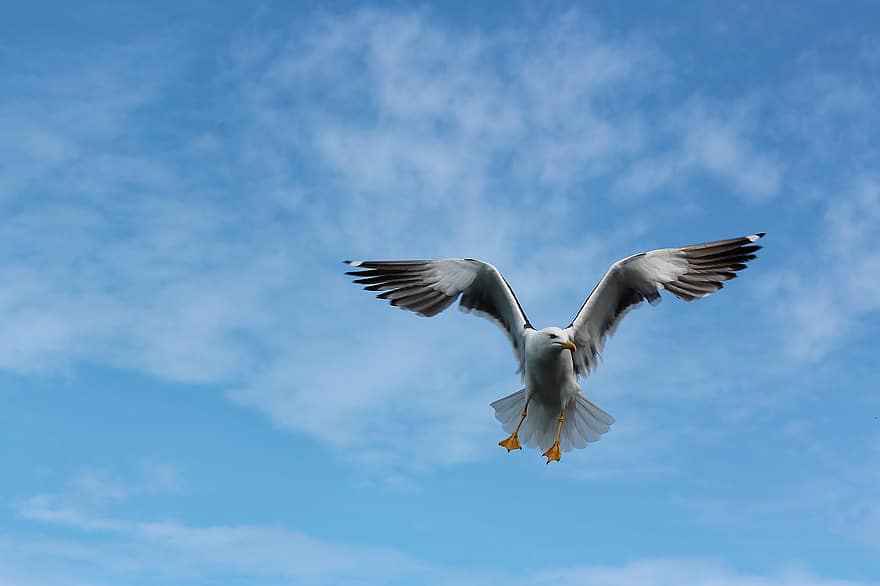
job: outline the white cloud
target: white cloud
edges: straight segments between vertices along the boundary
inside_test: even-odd
[[[756,98],[747,97],[731,102],[694,97],[670,113],[668,121],[659,123],[653,131],[662,137],[653,147],[657,149],[657,153],[645,152],[618,181],[619,189],[639,195],[658,191],[670,185],[681,191],[686,190],[686,183],[695,177],[708,177],[717,179],[731,191],[752,202],[763,202],[778,194],[784,168],[778,157],[762,146],[757,131],[759,119],[755,104]]]
[[[798,565],[763,575],[732,570],[720,560],[697,558],[642,558],[617,566],[587,564],[514,572],[507,568],[447,566],[419,561],[403,551],[377,546],[368,547],[317,538],[303,532],[279,526],[249,525],[190,525],[172,519],[154,520],[133,520],[101,513],[101,507],[91,510],[70,503],[81,496],[82,478],[99,476],[105,486],[104,473],[79,473],[72,482],[73,492],[35,495],[21,500],[15,505],[16,514],[30,525],[15,537],[0,534],[0,584],[46,586],[63,576],[71,584],[173,584],[231,579],[254,584],[349,584],[403,584],[418,583],[441,586],[507,584],[579,584],[673,586],[866,586],[870,583],[817,577]],[[60,537],[48,537],[55,529],[63,529]],[[116,504],[105,500],[107,506]]]
[[[16,504],[16,513],[23,519],[56,525],[70,526],[86,532],[105,531],[118,531],[121,527],[120,521],[93,516],[78,506],[70,503],[71,498],[52,494],[37,494],[22,500]]]
[[[5,200],[18,196],[23,189],[42,190],[47,178],[53,180],[69,169],[68,165],[90,163],[101,145],[137,128],[132,119],[138,109],[156,99],[169,75],[169,62],[162,58],[173,49],[168,39],[155,38],[151,41],[114,47],[110,50],[98,48],[77,56],[49,55],[32,69],[21,70],[14,66],[8,68],[0,82],[10,97],[0,105],[0,123],[4,129],[0,142],[0,160],[3,166],[0,175],[0,197]],[[54,68],[62,62],[68,67]]]
[[[252,579],[285,578],[297,584],[343,583],[355,579],[370,583],[386,583],[420,570],[420,566],[404,555],[389,549],[338,544],[317,539],[301,532],[270,526],[190,526],[174,521],[132,521],[104,516],[67,503],[72,495],[50,495],[42,494],[23,499],[15,506],[19,517],[48,527],[60,526],[91,535],[90,541],[79,540],[75,545],[60,541],[47,543],[44,539],[20,539],[17,544],[0,539],[0,553],[5,554],[15,553],[30,563],[41,557],[47,570],[66,568],[75,575],[112,580],[128,580],[158,576],[162,582],[190,577],[227,576],[234,575]],[[39,567],[35,565],[29,568],[35,572]]]
[[[185,484],[182,475],[176,466],[169,464],[149,459],[145,459],[138,462],[138,475],[137,484],[141,491],[149,493],[170,493],[179,492],[184,489]]]
[[[107,473],[101,470],[87,469],[82,469],[74,477],[71,482],[76,491],[82,494],[92,500],[103,502],[104,501],[121,501],[126,499],[129,495],[130,490],[126,485],[119,481],[111,478]]]
[[[658,146],[648,139],[656,128],[680,143],[676,181],[708,173],[744,190],[747,197],[768,197],[777,189],[775,163],[751,142],[750,110],[720,103],[712,116],[680,116],[691,124],[670,125],[647,117],[635,102],[665,78],[641,75],[643,71],[669,68],[646,41],[615,37],[575,11],[529,31],[476,32],[446,29],[426,13],[361,12],[353,17],[329,18],[289,39],[243,47],[238,71],[259,127],[260,143],[291,149],[309,171],[335,176],[343,197],[330,214],[321,200],[304,203],[319,237],[333,250],[341,238],[350,244],[347,254],[395,256],[456,255],[484,257],[501,266],[527,308],[578,286],[570,312],[553,319],[568,319],[591,286],[566,271],[565,261],[582,268],[609,242],[577,241],[583,213],[562,195],[582,182],[612,176],[621,167],[636,166]],[[236,401],[263,410],[281,425],[304,431],[343,450],[353,450],[369,460],[401,459],[421,465],[480,457],[475,438],[485,438],[485,403],[495,398],[492,394],[475,395],[468,373],[450,379],[447,368],[475,355],[495,357],[453,337],[447,315],[432,322],[436,337],[424,337],[414,317],[398,323],[391,315],[371,332],[359,320],[350,322],[359,333],[345,335],[348,358],[330,370],[319,366],[327,350],[285,346],[277,362],[229,395]],[[649,220],[625,218],[626,226],[603,225],[613,241],[630,239]],[[447,444],[442,454],[424,452],[439,439],[462,442],[458,450]],[[324,304],[321,315],[346,314],[346,310]],[[387,405],[408,404],[405,418]],[[426,348],[413,348],[411,339],[418,334]],[[496,391],[499,395],[514,390],[514,380]],[[714,141],[726,148],[706,149],[705,141]],[[424,400],[442,394],[446,401]]]
[[[449,32],[425,15],[362,12],[352,18],[330,19],[298,39],[241,52],[233,82],[246,104],[236,110],[241,125],[220,139],[197,132],[170,156],[155,155],[144,136],[139,150],[119,149],[119,140],[151,121],[143,107],[161,98],[159,88],[174,81],[141,64],[143,53],[121,49],[93,65],[72,58],[69,69],[86,69],[87,88],[75,74],[50,78],[56,92],[35,107],[53,111],[47,122],[32,122],[53,132],[37,172],[26,171],[16,185],[47,190],[52,196],[24,207],[1,231],[6,253],[1,266],[9,286],[0,297],[5,318],[0,334],[1,366],[22,372],[58,371],[80,361],[97,361],[173,380],[229,385],[237,402],[260,408],[282,425],[303,431],[336,448],[355,450],[354,459],[378,460],[390,451],[422,466],[474,458],[473,436],[486,433],[486,403],[517,384],[513,375],[503,388],[480,395],[467,391],[473,383],[460,375],[426,384],[422,376],[435,365],[453,363],[483,341],[461,346],[447,332],[442,339],[455,349],[439,360],[435,347],[414,348],[404,328],[396,342],[357,335],[361,344],[351,345],[345,316],[353,315],[339,264],[328,270],[325,259],[393,246],[401,253],[481,255],[507,267],[523,256],[540,260],[543,251],[518,247],[525,234],[559,249],[558,237],[548,229],[571,212],[564,200],[526,199],[512,207],[487,188],[501,159],[514,158],[514,166],[532,185],[571,180],[534,161],[545,150],[561,169],[617,153],[624,141],[609,141],[611,122],[591,111],[594,98],[624,83],[645,52],[633,44],[606,39],[593,27],[583,40],[558,41],[555,31],[538,40],[538,52],[511,37]],[[254,195],[215,195],[204,172],[232,161],[260,188]],[[585,131],[594,138],[572,150],[573,161],[562,165],[554,137],[582,143]],[[328,343],[353,366],[327,372]],[[382,377],[384,370],[408,357],[395,382]],[[445,438],[446,448],[413,458],[438,437]],[[339,183],[309,180],[311,173],[326,177],[338,172]],[[527,226],[520,222],[523,209],[540,211]],[[585,69],[590,70],[566,82],[566,67]],[[222,143],[241,132],[241,149]],[[500,72],[494,68],[504,51],[511,51]],[[510,148],[538,131],[541,139]],[[558,106],[536,110],[551,95]],[[314,192],[332,188],[337,193],[329,199]],[[529,57],[521,72],[513,56]],[[578,22],[561,22],[559,31],[574,28]],[[397,403],[408,400],[406,419]],[[437,399],[452,387],[451,401]],[[515,369],[506,348],[500,354]],[[324,342],[311,334],[325,330]]]
[[[69,482],[67,491],[57,494],[38,494],[18,502],[15,507],[22,518],[73,525],[94,530],[112,529],[116,525],[111,522],[106,528],[103,520],[95,518],[93,512],[112,506],[117,507],[123,506],[136,497],[180,492],[183,485],[180,473],[176,467],[170,464],[149,460],[141,460],[126,478],[121,478],[104,469],[84,468],[75,472]]]
[[[39,495],[18,502],[18,514],[39,524],[36,531],[18,524],[16,538],[0,539],[0,559],[7,558],[20,574],[29,576],[30,584],[52,584],[55,576],[68,574],[80,579],[109,584],[147,582],[153,584],[207,581],[225,579],[258,583],[321,583],[318,577],[326,577],[326,583],[347,583],[345,564],[323,563],[324,558],[345,557],[346,563],[358,565],[360,558],[350,553],[349,546],[317,538],[318,550],[312,549],[314,537],[283,527],[222,524],[193,525],[166,518],[150,519],[138,514],[136,519],[102,513],[77,501],[81,496],[77,479],[89,475],[120,484],[116,476],[100,469],[77,472],[67,494]],[[735,572],[713,563],[717,571],[705,573],[706,560],[642,560],[621,566],[567,568],[529,572],[528,577],[510,574],[503,568],[470,570],[418,563],[404,553],[397,552],[412,563],[414,570],[397,574],[398,562],[387,558],[390,574],[370,574],[370,566],[364,571],[366,584],[401,583],[473,584],[528,583],[551,583],[568,578],[572,583],[622,583],[640,572],[651,572],[658,584],[674,583],[676,574],[665,563],[686,574],[689,562],[695,564],[693,584],[714,584],[716,580],[729,579],[734,584],[789,584],[793,578],[786,573],[763,576]],[[733,502],[728,507],[737,518],[775,519],[780,511],[761,509],[738,509]],[[317,573],[309,575],[288,548],[301,548],[306,554],[318,556]],[[590,454],[578,467],[593,466],[595,457],[618,444],[600,444],[578,455]],[[126,485],[126,492],[134,496],[140,494],[137,484]],[[62,528],[54,542],[38,535],[56,535],[51,526]],[[800,577],[816,580],[816,584],[834,584],[801,572]],[[104,507],[118,509],[116,501],[104,501]],[[655,444],[658,438],[644,437],[636,440]],[[812,510],[799,504],[792,514]],[[370,557],[374,549],[383,552],[382,548],[366,548],[364,555]],[[639,469],[640,463],[628,464],[624,457],[623,464]],[[627,477],[643,470],[626,470]],[[66,542],[72,530],[76,538]],[[361,576],[359,567],[350,571]],[[604,466],[601,457],[595,464]]]
[[[756,116],[748,110],[747,104],[724,107],[720,104],[708,104],[698,101],[686,108],[680,115],[678,123],[683,131],[682,164],[700,169],[711,175],[716,175],[734,186],[734,190],[752,199],[765,199],[777,194],[780,181],[779,164],[773,155],[761,151],[749,137],[755,132]],[[710,113],[710,109],[717,110]]]
[[[764,576],[734,572],[719,563],[700,559],[657,559],[637,561],[622,567],[591,567],[567,569],[540,574],[520,583],[525,584],[551,584],[563,586],[567,585],[598,584],[605,586],[628,586],[634,584],[646,586],[854,586],[860,582],[830,579],[817,577],[801,570],[785,570],[769,576]]]
[[[10,210],[15,220],[0,226],[0,270],[7,285],[0,294],[0,368],[21,372],[57,372],[84,361],[134,369],[159,378],[222,386],[233,401],[265,412],[276,424],[303,433],[354,462],[392,462],[393,469],[446,464],[483,457],[498,434],[485,403],[516,389],[515,365],[502,337],[487,326],[445,315],[427,325],[413,316],[396,316],[347,285],[336,260],[355,255],[410,256],[458,255],[484,257],[502,267],[534,321],[568,320],[593,283],[571,269],[589,269],[598,279],[607,251],[625,249],[654,222],[654,211],[598,212],[627,185],[642,192],[710,177],[751,201],[764,201],[778,192],[782,163],[758,142],[759,98],[726,102],[693,95],[680,104],[643,107],[659,86],[674,83],[674,65],[645,38],[620,36],[575,11],[540,23],[488,32],[447,28],[429,12],[362,12],[300,23],[287,35],[258,33],[238,41],[221,76],[229,93],[215,96],[228,127],[175,126],[178,146],[162,151],[146,129],[173,130],[154,114],[179,72],[141,46],[109,51],[102,59],[71,58],[64,73],[47,74],[49,93],[37,78],[27,80],[32,97],[8,102],[2,113],[30,149],[8,180],[8,189],[47,193]],[[556,307],[562,294],[574,301],[560,316]],[[476,355],[482,363],[464,373],[457,365],[472,364]],[[603,239],[579,236],[600,229]]]
[[[777,432],[764,435],[763,445],[774,451],[774,459],[790,470],[779,483],[766,481],[766,473],[762,472],[762,486],[747,498],[719,489],[726,496],[677,496],[671,499],[671,505],[681,509],[696,522],[729,531],[745,531],[770,537],[779,529],[799,534],[806,543],[818,535],[822,542],[845,548],[864,548],[869,552],[880,551],[880,540],[878,536],[880,501],[874,497],[880,484],[880,435],[873,429],[862,430],[856,425],[848,431],[844,444],[837,444],[827,436],[830,429],[836,435],[843,435],[831,410],[818,409],[807,413],[806,418],[790,420],[781,424]],[[785,437],[787,441],[772,439],[776,433]]]
[[[877,318],[877,296],[871,293],[880,283],[880,181],[877,176],[879,115],[873,106],[880,97],[876,84],[869,82],[877,77],[877,61],[864,51],[855,52],[844,68],[823,64],[819,53],[807,53],[799,59],[796,75],[765,101],[774,117],[768,121],[775,143],[784,142],[787,148],[785,186],[791,202],[784,211],[788,233],[782,234],[785,253],[784,265],[767,277],[766,303],[778,323],[789,358],[814,366],[852,347],[850,342],[871,337]]]
[[[439,586],[509,584],[580,584],[668,586],[865,586],[872,583],[819,577],[799,567],[764,575],[734,571],[719,561],[707,559],[670,558],[640,559],[618,566],[582,565],[512,574],[508,569],[454,568],[422,563],[399,551],[324,541],[294,530],[263,526],[190,526],[174,521],[157,522],[99,518],[56,508],[48,501],[19,508],[19,512],[25,519],[90,533],[98,539],[77,543],[39,537],[0,540],[0,579],[11,576],[10,584],[49,585],[59,575],[65,575],[66,583],[93,584],[142,583],[159,584],[232,577],[255,584],[276,583],[279,578],[290,584],[390,584],[419,583]]]
[[[808,247],[795,256],[796,269],[782,272],[775,281],[768,282],[766,294],[782,300],[773,306],[779,308],[778,317],[785,325],[787,348],[793,357],[806,362],[815,362],[836,351],[850,336],[870,336],[870,325],[880,307],[877,297],[869,292],[880,288],[880,182],[872,175],[856,175],[842,193],[836,194],[825,202],[821,239],[822,243],[815,249]]]

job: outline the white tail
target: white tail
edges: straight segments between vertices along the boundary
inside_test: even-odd
[[[566,411],[560,441],[562,451],[586,447],[587,443],[598,441],[603,434],[609,431],[610,427],[615,421],[611,415],[578,393],[573,403]],[[546,450],[553,444],[558,424],[558,405],[549,410],[535,396],[529,404],[526,418],[519,431],[519,440],[524,445]],[[505,432],[512,433],[518,422],[526,400],[526,391],[523,389],[490,403]]]

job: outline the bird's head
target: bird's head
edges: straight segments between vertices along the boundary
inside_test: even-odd
[[[569,350],[574,353],[577,349],[577,347],[566,332],[560,328],[556,327],[550,327],[542,329],[539,333],[546,339],[548,344],[560,350]]]

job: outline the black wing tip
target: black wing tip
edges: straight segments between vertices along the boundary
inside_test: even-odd
[[[764,232],[759,232],[757,233],[756,233],[746,237],[747,238],[751,241],[753,242],[764,237],[767,234]]]

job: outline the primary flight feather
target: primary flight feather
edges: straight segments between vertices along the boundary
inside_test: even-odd
[[[761,247],[754,243],[765,234],[758,234],[677,248],[660,249],[633,255],[616,262],[611,266],[586,300],[569,326],[565,328],[552,327],[536,330],[530,323],[511,288],[495,266],[475,259],[455,259],[388,261],[345,261],[356,269],[345,274],[355,277],[354,281],[396,306],[429,318],[441,312],[460,297],[461,309],[487,317],[502,327],[513,344],[525,388],[492,403],[496,417],[510,436],[498,443],[509,450],[521,448],[520,442],[543,450],[548,462],[560,459],[562,450],[585,447],[587,443],[598,441],[614,422],[613,417],[584,397],[577,380],[578,375],[585,377],[595,368],[606,339],[628,311],[645,300],[652,304],[660,301],[660,291],[665,290],[682,300],[691,301],[714,293],[743,269]]]

